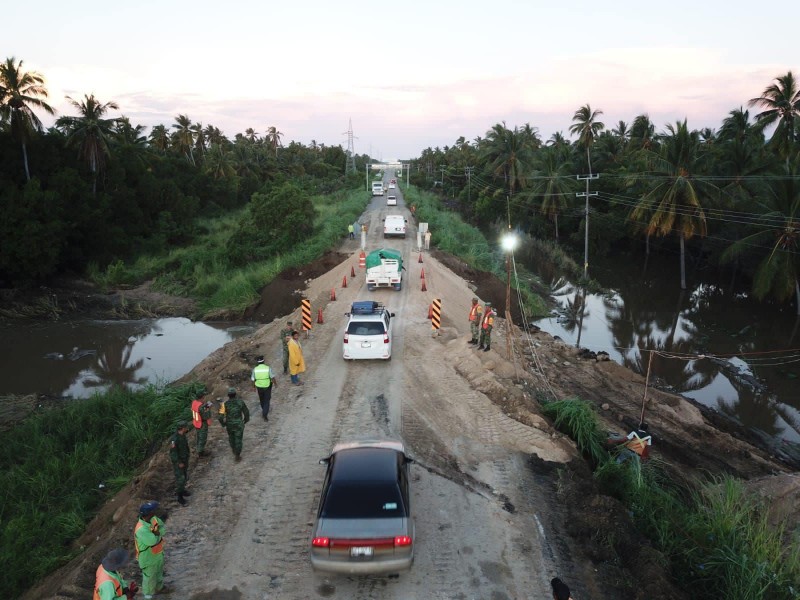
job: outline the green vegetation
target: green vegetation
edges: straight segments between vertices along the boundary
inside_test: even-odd
[[[692,486],[674,484],[665,472],[663,464],[652,459],[644,463],[632,459],[618,464],[602,446],[604,437],[590,404],[577,398],[544,403],[545,414],[553,418],[557,428],[574,439],[585,456],[591,457],[595,467],[595,477],[602,492],[618,498],[628,508],[638,529],[669,559],[673,577],[695,597],[716,597],[734,600],[794,600],[800,591],[800,540],[790,539],[783,528],[769,523],[767,505],[745,490],[742,482],[727,476],[719,477]]]
[[[502,279],[506,277],[504,253],[498,247],[492,248],[483,233],[476,227],[467,223],[458,213],[444,209],[440,200],[433,194],[419,190],[412,185],[404,189],[404,200],[407,205],[416,205],[416,215],[419,221],[428,223],[432,234],[436,236],[435,243],[437,248],[460,258],[470,266],[480,270],[492,272]],[[544,315],[548,312],[543,300],[519,281],[512,281],[512,287],[520,293],[527,316]]]
[[[136,393],[116,388],[105,394],[32,416],[3,434],[4,451],[0,456],[0,597],[16,597],[38,579],[68,561],[76,552],[69,545],[80,536],[100,505],[128,482],[140,465],[174,429],[175,423],[182,418],[189,418],[189,405],[200,383],[162,389],[152,386]]]

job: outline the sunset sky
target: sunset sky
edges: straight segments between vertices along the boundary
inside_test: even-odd
[[[135,125],[173,124],[176,114],[221,128],[229,138],[251,126],[261,135],[272,125],[284,134],[283,140],[346,146],[347,123],[352,118],[356,152],[384,159],[417,157],[425,147],[452,145],[460,135],[471,141],[502,120],[510,127],[531,123],[545,140],[558,130],[567,134],[574,110],[586,103],[605,112],[601,119],[609,128],[647,112],[660,131],[665,124],[687,117],[690,128],[718,127],[723,118],[790,70],[800,77],[800,48],[796,28],[800,18],[800,2],[784,0],[763,5],[732,0],[679,0],[657,3],[618,0],[601,5],[584,1],[494,0],[408,0],[404,2],[232,0],[227,2],[152,0],[124,3],[41,1],[14,4],[13,16],[4,10],[3,58],[14,56],[45,77],[51,104],[62,114],[72,114],[63,97],[94,93],[100,102],[115,101]]]

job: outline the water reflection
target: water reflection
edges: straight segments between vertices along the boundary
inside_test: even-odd
[[[0,348],[0,395],[37,393],[55,396],[86,397],[97,391],[117,385],[135,389],[148,383],[172,381],[184,375],[209,354],[226,343],[254,331],[254,326],[228,323],[200,323],[181,318],[130,321],[87,321],[67,323],[0,324],[0,332],[5,343]]]
[[[596,351],[605,351],[617,362],[639,373],[645,373],[650,350],[659,351],[652,363],[650,379],[714,408],[777,443],[782,440],[800,442],[800,396],[795,379],[800,373],[800,351],[791,351],[799,326],[791,307],[780,307],[751,301],[746,293],[731,293],[712,281],[699,284],[689,291],[682,290],[672,275],[676,269],[652,257],[646,271],[631,262],[620,261],[594,267],[593,275],[609,292],[605,294],[587,293],[564,279],[553,278],[552,291],[559,308],[554,315],[536,323],[544,330],[570,343]],[[541,272],[542,259],[530,261],[528,267]],[[777,350],[781,353],[759,354]]]

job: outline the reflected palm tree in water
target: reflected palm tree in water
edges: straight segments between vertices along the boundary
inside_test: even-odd
[[[102,387],[108,385],[122,387],[137,387],[147,383],[147,376],[137,376],[137,372],[141,369],[144,363],[144,358],[131,362],[134,342],[127,340],[115,340],[109,342],[99,354],[97,364],[92,368],[95,378],[85,380],[83,384],[88,388],[93,387]]]

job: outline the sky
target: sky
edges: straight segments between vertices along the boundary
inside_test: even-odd
[[[535,126],[546,141],[555,131],[567,135],[574,111],[588,103],[608,129],[646,112],[658,129],[685,118],[692,129],[717,128],[730,111],[745,105],[788,70],[800,78],[800,48],[796,28],[800,20],[800,1],[774,0],[765,6],[739,0],[674,0],[667,2],[612,0],[603,5],[583,0],[406,0],[402,2],[335,0],[172,0],[101,3],[81,0],[15,3],[12,19],[6,9],[0,42],[7,57],[24,60],[24,68],[44,75],[51,105],[62,115],[76,114],[64,98],[93,94],[101,102],[113,101],[134,125],[173,124],[177,114],[220,129],[231,138],[251,127],[262,136],[271,125],[283,133],[283,141],[347,146],[347,131],[352,121],[355,152],[384,160],[416,158],[426,148],[452,146],[461,135],[470,142],[498,123]],[[38,114],[47,127],[54,120]]]

